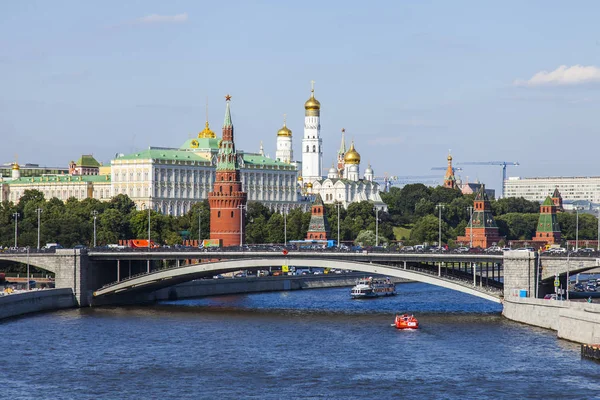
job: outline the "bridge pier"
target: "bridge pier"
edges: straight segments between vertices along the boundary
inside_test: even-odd
[[[120,259],[118,259],[117,262],[117,282],[121,281],[120,280]]]
[[[537,252],[525,251],[509,251],[504,253],[504,296],[519,296],[519,290],[527,290],[527,297],[535,297],[538,292],[537,287],[539,284],[539,279],[536,278],[538,263],[538,256]]]

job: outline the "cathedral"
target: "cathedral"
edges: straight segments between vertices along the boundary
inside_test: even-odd
[[[342,136],[340,149],[338,153],[337,165],[332,165],[325,177],[323,173],[323,143],[320,134],[321,130],[320,119],[321,104],[315,97],[313,85],[310,97],[305,103],[305,112],[304,135],[302,141],[302,163],[296,163],[301,174],[298,178],[298,190],[301,198],[313,198],[319,194],[324,204],[340,204],[346,208],[353,202],[369,201],[380,210],[387,211],[387,205],[381,200],[379,184],[374,180],[374,172],[370,165],[364,170],[364,174],[361,178],[360,171],[361,157],[352,141],[350,148],[346,151],[345,138],[345,129],[342,129]],[[277,135],[277,159],[284,162],[292,159],[291,143],[292,139],[292,134],[285,124]]]

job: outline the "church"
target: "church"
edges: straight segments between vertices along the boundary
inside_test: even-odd
[[[345,129],[342,129],[341,145],[338,154],[337,166],[333,164],[325,177],[323,166],[323,144],[320,134],[321,130],[320,119],[321,104],[314,96],[314,85],[311,90],[311,96],[305,103],[305,112],[304,135],[302,142],[302,162],[296,164],[301,166],[301,174],[298,178],[298,188],[302,196],[312,198],[319,194],[325,204],[340,204],[346,209],[350,203],[365,201],[370,201],[379,211],[387,211],[387,205],[381,200],[379,184],[374,180],[374,172],[370,165],[366,168],[361,178],[360,171],[361,157],[352,141],[350,148],[346,151],[345,138]],[[278,132],[277,157],[280,161],[292,159],[291,148],[291,133],[284,123],[284,127]]]

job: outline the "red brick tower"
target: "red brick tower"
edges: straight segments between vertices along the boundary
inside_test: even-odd
[[[556,215],[557,207],[552,199],[549,195],[540,207],[540,215],[536,232],[536,236],[531,240],[538,242],[543,242],[550,244],[560,243],[561,239],[561,232]]]
[[[449,154],[447,158],[448,164],[446,172],[444,179],[444,187],[453,189],[456,188],[456,179],[454,175],[454,170],[452,164],[452,156]]]
[[[486,248],[490,246],[494,243],[497,243],[503,238],[499,236],[499,230],[492,215],[490,203],[483,184],[482,184],[475,196],[472,219],[465,230],[465,236],[459,236],[456,241],[466,245],[470,243],[472,237],[472,243],[473,247],[477,247]]]
[[[564,211],[563,204],[563,200],[558,188],[555,188],[555,189],[552,195],[552,201],[556,208],[557,213],[558,212],[562,212]]]
[[[328,221],[325,213],[324,206],[321,196],[317,194],[314,202],[311,209],[311,218],[308,231],[307,232],[306,240],[320,240],[327,241],[330,233],[330,229]]]
[[[242,187],[234,142],[233,127],[230,112],[230,102],[231,96],[226,95],[226,110],[221,140],[219,144],[219,151],[217,157],[216,175],[213,191],[208,194],[210,209],[210,239],[220,239],[223,247],[243,245],[244,225],[243,211],[247,201],[247,193],[242,191]]]

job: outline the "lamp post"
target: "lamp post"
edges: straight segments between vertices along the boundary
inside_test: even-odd
[[[40,248],[40,237],[41,219],[41,214],[43,210],[42,209],[38,207],[36,210],[38,219],[37,234],[37,250],[41,249]]]
[[[27,289],[29,292],[30,288],[30,277],[29,279],[30,273],[29,254],[30,249],[28,245],[27,247]]]
[[[439,214],[438,220],[439,220],[438,242],[438,251],[441,252],[441,241],[442,243],[441,234],[441,214],[442,210],[445,206],[444,204],[440,203],[438,203],[436,207],[438,208]]]
[[[568,251],[567,258],[567,264],[566,283],[566,300],[569,301],[569,282],[570,278],[569,276],[570,270],[570,260],[569,260],[571,252]]]
[[[15,231],[14,244],[15,250],[18,246],[18,240],[17,242],[18,234],[18,219],[20,215],[18,212],[14,212],[13,215],[15,222]]]
[[[340,248],[340,209],[341,205],[340,201],[335,203],[337,210],[337,247]]]
[[[579,224],[578,225],[579,216],[578,218],[580,207],[575,207],[576,213],[576,238],[575,251],[578,251],[578,232]]]
[[[236,207],[240,210],[240,247],[243,246],[243,230],[244,232],[243,225],[244,208],[245,209],[247,210],[247,205],[246,205],[241,204]]]
[[[473,230],[472,232],[473,226],[473,206],[469,206],[468,209],[469,209],[470,217],[470,224],[469,222],[470,228],[470,246],[468,247],[472,248],[473,246]]]
[[[151,238],[151,197],[149,197],[148,206],[148,249],[150,249],[151,245],[150,246]]]
[[[600,207],[597,209],[598,213],[598,224],[597,247],[597,251],[599,251],[600,253]]]
[[[378,239],[378,213],[379,209],[376,207],[375,206],[376,220],[376,247],[377,247],[379,242]]]
[[[198,223],[198,246],[200,246],[201,240],[201,209],[199,206]]]
[[[97,236],[96,223],[98,212],[99,211],[94,210],[90,213],[93,215],[93,247],[96,248],[97,244]]]
[[[287,215],[288,211],[286,206],[283,211],[284,219],[284,246],[287,246]]]

